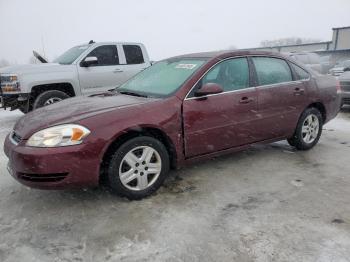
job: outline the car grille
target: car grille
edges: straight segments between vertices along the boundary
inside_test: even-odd
[[[350,92],[350,81],[341,81],[340,84],[342,91]]]
[[[13,132],[12,131],[10,135],[11,141],[15,144],[19,144],[22,140],[22,138],[14,131]]]
[[[342,103],[345,104],[350,105],[350,98],[343,98],[343,99]]]
[[[18,173],[18,177],[23,180],[31,182],[57,182],[61,181],[67,177],[68,175],[68,173],[63,173],[45,174],[32,174],[22,173]]]

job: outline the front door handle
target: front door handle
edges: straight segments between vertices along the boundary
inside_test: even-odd
[[[115,73],[119,73],[123,72],[123,70],[119,68],[117,68],[112,72]]]
[[[301,88],[298,87],[294,89],[294,95],[297,96],[304,94],[304,92],[305,90]]]
[[[247,104],[253,102],[254,100],[254,99],[247,97],[242,97],[239,101],[239,103],[243,104]]]

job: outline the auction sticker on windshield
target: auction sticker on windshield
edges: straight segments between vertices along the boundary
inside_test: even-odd
[[[187,69],[191,70],[195,68],[197,65],[195,64],[179,64],[174,68],[183,69]]]

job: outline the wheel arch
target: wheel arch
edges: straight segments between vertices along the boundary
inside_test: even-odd
[[[326,109],[323,103],[321,102],[314,102],[307,106],[304,111],[309,108],[315,108],[319,110],[322,116],[323,123],[325,123],[327,119],[327,114]]]
[[[308,106],[305,107],[305,108],[300,114],[297,120],[295,127],[294,126],[293,136],[296,134],[294,133],[297,127],[298,123],[299,122],[301,117],[305,110],[309,109],[310,108],[315,108],[319,110],[322,116],[323,123],[325,123],[325,122],[327,118],[326,109],[323,103],[318,101],[310,103]]]
[[[59,83],[55,83],[45,84],[36,85],[31,88],[31,97],[34,99],[39,95],[44,92],[46,91],[55,90],[61,91],[72,97],[76,96],[76,94],[74,88],[72,84],[68,82],[63,82]]]
[[[114,138],[112,142],[107,145],[102,154],[102,161],[100,167],[100,181],[104,181],[106,178],[107,170],[112,153],[113,152],[124,143],[129,140],[136,137],[143,136],[149,136],[154,138],[162,142],[166,148],[168,152],[170,160],[170,165],[172,169],[175,169],[177,165],[177,154],[175,145],[169,136],[161,129],[157,127],[151,126],[137,126],[139,127],[129,128],[121,132]]]

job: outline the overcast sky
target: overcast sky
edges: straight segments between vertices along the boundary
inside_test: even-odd
[[[44,47],[45,54],[51,60],[72,46],[87,42],[91,39],[98,41],[135,41],[144,43],[148,49],[151,58],[155,60],[183,53],[227,49],[231,46],[242,48],[255,47],[259,45],[261,41],[293,36],[320,39],[326,41],[331,40],[332,34],[331,27],[350,26],[350,0],[330,0],[326,1],[314,0],[243,0],[239,1],[229,0],[202,0],[198,1],[182,0],[135,0],[131,1],[107,0],[92,1],[88,0],[0,0],[0,59],[4,58],[13,63],[27,63],[33,49],[42,52]]]

